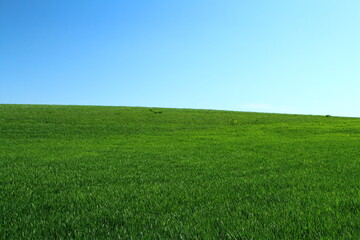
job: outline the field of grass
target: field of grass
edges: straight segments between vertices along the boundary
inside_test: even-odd
[[[0,105],[0,239],[179,239],[360,239],[360,119],[334,117],[175,109],[155,109],[163,113],[154,114],[147,108],[80,106],[10,105]]]

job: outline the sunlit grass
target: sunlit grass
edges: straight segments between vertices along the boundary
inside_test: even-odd
[[[355,118],[269,114],[200,110],[160,109],[114,107],[8,105],[0,105],[0,239],[13,239],[95,238],[148,239],[360,239],[360,120]]]

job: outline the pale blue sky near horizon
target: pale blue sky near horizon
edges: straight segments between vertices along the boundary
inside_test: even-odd
[[[64,0],[60,1],[44,0],[0,0],[0,104],[50,104],[134,106],[213,109],[243,111],[346,116],[360,117],[360,0],[337,1],[333,0],[272,0],[241,1],[237,0],[182,0],[176,1],[154,0],[125,1],[113,0],[96,1],[88,0]]]

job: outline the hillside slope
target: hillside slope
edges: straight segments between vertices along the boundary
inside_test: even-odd
[[[153,109],[162,113],[155,113],[148,108],[78,106],[15,105],[0,105],[0,239],[22,238],[27,239],[93,238],[150,239],[307,239],[330,238],[360,239],[360,119],[332,117],[178,109]]]

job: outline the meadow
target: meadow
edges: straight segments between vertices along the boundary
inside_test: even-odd
[[[0,106],[0,239],[360,239],[360,119],[328,116],[294,115],[186,109],[154,109],[135,107],[70,106],[40,105],[4,105]]]

